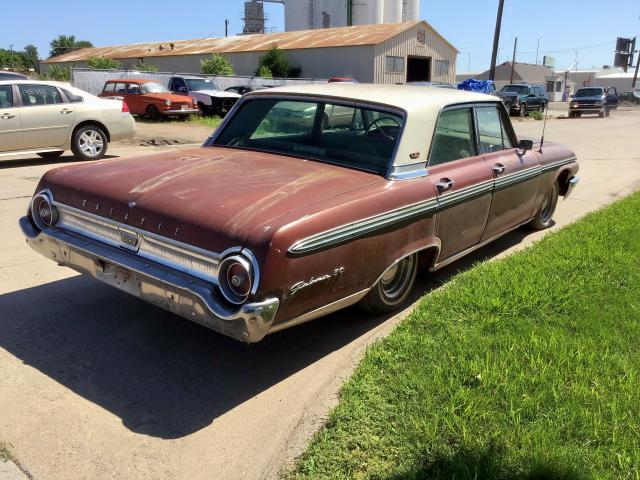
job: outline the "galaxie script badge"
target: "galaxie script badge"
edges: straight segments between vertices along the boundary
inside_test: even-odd
[[[120,236],[120,240],[121,246],[130,250],[137,251],[139,246],[139,235],[133,232],[122,230],[119,231]]]
[[[301,281],[294,284],[290,289],[289,293],[289,297],[293,297],[296,293],[306,288],[319,283],[323,283],[338,277],[346,270],[342,267],[335,268],[333,272],[316,277],[312,277],[307,281]]]

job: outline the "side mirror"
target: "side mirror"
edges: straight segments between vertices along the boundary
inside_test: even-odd
[[[528,151],[533,149],[533,141],[531,140],[520,140],[518,144],[518,148],[522,150],[524,153],[524,151]]]

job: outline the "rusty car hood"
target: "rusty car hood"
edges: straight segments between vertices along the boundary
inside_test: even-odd
[[[87,212],[212,251],[219,252],[231,247],[244,245],[248,235],[256,229],[278,228],[276,219],[291,212],[353,190],[384,181],[382,177],[369,173],[287,156],[221,147],[208,147],[181,150],[120,160],[107,160],[58,168],[50,171],[41,180],[39,189],[49,189],[56,201]]]

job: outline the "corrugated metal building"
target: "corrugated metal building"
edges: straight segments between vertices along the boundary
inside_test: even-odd
[[[301,68],[301,76],[306,78],[353,77],[361,82],[394,84],[414,81],[454,82],[457,50],[424,20],[391,24],[365,25],[325,29],[190,40],[160,42],[111,47],[86,48],[45,60],[40,67],[45,73],[50,65],[85,67],[87,59],[92,56],[107,57],[120,61],[125,68],[131,68],[140,61],[157,65],[161,71],[189,72],[200,73],[200,62],[212,53],[224,55],[232,64],[236,75],[250,76],[255,74],[260,58],[274,45],[283,50],[290,63]]]

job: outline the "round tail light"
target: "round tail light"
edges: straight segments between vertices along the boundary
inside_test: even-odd
[[[223,296],[230,302],[236,304],[242,304],[248,297],[251,291],[253,284],[253,269],[250,262],[242,256],[234,255],[223,260],[220,265],[218,279],[218,283]]]
[[[58,220],[58,213],[56,207],[52,205],[50,199],[44,194],[39,194],[33,199],[31,211],[33,219],[37,226],[41,229],[49,228],[56,224]]]

